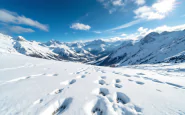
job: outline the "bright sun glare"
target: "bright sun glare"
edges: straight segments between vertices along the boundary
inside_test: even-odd
[[[159,2],[154,4],[153,7],[154,8],[159,12],[162,13],[169,13],[167,12],[172,11],[175,5],[175,0],[162,0]]]

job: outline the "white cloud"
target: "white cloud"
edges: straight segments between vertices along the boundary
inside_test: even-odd
[[[161,32],[168,31],[169,32],[174,31],[178,31],[185,30],[185,24],[181,25],[175,26],[169,26],[165,25],[158,27],[154,29],[153,30],[153,31],[161,33]]]
[[[141,27],[137,29],[137,31],[131,34],[127,34],[126,36],[122,36],[121,40],[122,39],[127,40],[137,40],[141,39],[147,35],[148,34],[152,32],[156,32],[161,33],[165,31],[171,32],[174,31],[180,31],[185,30],[185,24],[181,25],[175,26],[169,26],[165,25],[157,27],[152,29]]]
[[[124,1],[125,2],[124,0],[96,0],[101,3],[106,10],[107,8],[110,14],[111,14],[116,11],[119,10],[123,10],[125,5]]]
[[[134,2],[138,5],[142,5],[145,4],[145,0],[137,0]]]
[[[24,28],[20,26],[11,26],[13,27],[9,27],[9,30],[14,33],[20,34],[21,33],[30,33],[35,32],[35,31],[29,28]]]
[[[136,24],[140,23],[142,21],[140,20],[136,20],[129,22],[120,26],[107,30],[105,31],[112,31],[122,29],[127,28]]]
[[[162,13],[167,13],[173,9],[175,4],[176,0],[158,0],[158,2],[152,5],[152,9],[153,7],[157,12]]]
[[[37,28],[42,30],[47,31],[49,30],[47,25],[39,23],[40,22],[31,19],[24,16],[20,16],[16,13],[5,10],[0,9],[0,22],[9,23],[17,24],[17,25],[21,24],[26,25]]]
[[[137,31],[141,34],[148,32],[148,28],[146,28],[140,27],[140,29],[139,27]]]
[[[101,34],[103,32],[99,31],[92,31],[97,34]]]
[[[170,11],[172,11],[174,7],[176,0],[156,0],[158,1],[151,6],[144,6],[140,7],[133,12],[136,14],[135,18],[140,19],[153,20],[158,19],[162,19],[166,17]]]
[[[152,10],[152,8],[147,6],[143,6],[139,8],[134,11],[134,12],[136,15],[136,17],[134,18],[142,19],[151,20],[158,19],[162,19],[166,16],[164,15],[159,13]]]
[[[87,25],[80,23],[74,23],[69,27],[76,30],[90,30],[91,27],[88,25]]]
[[[114,6],[121,6],[125,4],[121,1],[123,0],[113,0],[112,3]]]
[[[128,35],[124,33],[120,35],[124,37]]]
[[[181,25],[175,26],[169,26],[165,25],[161,26],[151,29],[146,28],[142,27],[140,27],[137,31],[140,33],[136,33],[139,35],[143,37],[152,32],[156,32],[161,33],[165,31],[171,32],[174,31],[180,31],[185,30],[185,24]]]

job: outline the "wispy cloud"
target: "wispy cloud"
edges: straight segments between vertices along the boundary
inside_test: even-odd
[[[124,37],[128,35],[124,33],[120,35]]]
[[[21,25],[20,24],[29,26],[34,27],[40,29],[44,31],[49,31],[49,29],[47,25],[46,24],[42,24],[37,21],[31,19],[24,16],[21,16],[14,12],[11,12],[7,10],[1,9],[0,10],[0,22],[8,23],[12,23],[17,25]]]
[[[176,0],[156,0],[158,1],[151,6],[144,6],[140,7],[133,12],[136,14],[135,18],[140,19],[151,20],[162,19],[166,17],[170,11],[172,11],[174,8]]]
[[[101,34],[103,32],[99,31],[92,31],[97,34]]]
[[[125,36],[125,39],[128,39],[137,40],[144,37],[148,34],[152,32],[156,32],[161,33],[165,31],[171,32],[174,31],[180,31],[185,30],[185,24],[181,25],[173,26],[169,26],[165,25],[159,26],[157,27],[152,29],[150,28],[139,27],[135,33]]]
[[[141,22],[143,20],[137,19],[139,20],[135,20],[122,25],[111,29],[105,31],[113,31],[126,28],[130,27]]]
[[[19,34],[22,33],[30,33],[35,32],[35,31],[29,28],[25,28],[20,26],[11,26],[9,29],[11,32]]]
[[[134,2],[138,5],[142,5],[145,4],[145,0],[137,0]]]
[[[106,10],[107,8],[110,14],[111,14],[116,11],[119,10],[124,9],[125,4],[124,0],[96,0],[101,3]]]
[[[87,25],[80,23],[74,23],[69,27],[76,30],[90,30],[91,27],[88,25]]]

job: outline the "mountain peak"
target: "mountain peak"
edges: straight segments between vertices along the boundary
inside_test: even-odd
[[[19,36],[14,39],[17,41],[27,41],[23,36]]]

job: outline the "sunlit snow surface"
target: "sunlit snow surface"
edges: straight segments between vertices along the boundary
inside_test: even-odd
[[[40,59],[28,57],[20,55],[16,55],[1,53],[0,56],[0,115],[13,115],[17,114],[26,115],[28,114],[33,115],[39,115],[37,114],[46,115],[58,114],[71,115],[138,115],[142,114],[149,115],[181,115],[185,114],[185,63],[177,64],[163,64],[151,65],[129,66],[119,68],[101,67],[70,62],[63,62]]]

